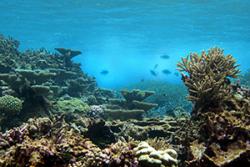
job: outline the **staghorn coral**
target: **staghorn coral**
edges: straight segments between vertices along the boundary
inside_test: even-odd
[[[214,48],[207,52],[203,52],[200,56],[196,54],[192,54],[186,58],[182,59],[182,62],[178,64],[179,70],[187,73],[186,76],[183,72],[183,80],[189,91],[189,99],[195,103],[191,120],[198,125],[198,138],[195,140],[188,141],[185,146],[187,147],[185,156],[186,162],[186,166],[193,167],[222,167],[245,166],[249,166],[250,148],[249,149],[250,137],[249,125],[250,119],[250,101],[249,90],[241,86],[239,82],[233,85],[230,81],[230,78],[236,78],[239,72],[237,68],[236,62],[231,55],[224,56],[222,49]]]
[[[188,88],[189,94],[188,99],[192,101],[195,105],[194,112],[198,112],[203,110],[207,110],[210,108],[216,108],[223,105],[221,104],[230,98],[230,84],[229,78],[236,78],[239,72],[237,68],[236,61],[231,55],[224,55],[223,50],[218,48],[212,48],[207,52],[203,51],[200,56],[196,53],[189,54],[186,58],[182,58],[182,61],[177,64],[179,72],[183,72],[182,77],[184,83]]]

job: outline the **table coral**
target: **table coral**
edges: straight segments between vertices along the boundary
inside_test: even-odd
[[[104,111],[104,118],[113,120],[114,119],[126,120],[131,119],[142,119],[144,114],[151,109],[157,106],[157,104],[153,103],[146,102],[142,101],[144,100],[148,97],[154,94],[154,92],[152,91],[144,91],[137,89],[129,91],[126,90],[122,90],[121,93],[124,98],[125,99],[110,99],[109,102],[111,104],[104,105],[107,107]]]

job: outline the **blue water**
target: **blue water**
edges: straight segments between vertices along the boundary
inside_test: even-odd
[[[237,58],[242,70],[248,69],[250,61],[250,0],[0,0],[0,33],[19,39],[21,43],[20,50],[31,48],[35,49],[44,47],[52,51],[56,47],[63,47],[81,50],[83,52],[82,56],[75,58],[74,61],[82,63],[83,70],[89,74],[96,77],[99,85],[103,87],[110,87],[112,88],[139,81],[142,79],[149,80],[165,80],[173,82],[180,82],[180,78],[173,74],[167,75],[161,74],[156,77],[150,75],[149,70],[153,68],[155,64],[159,64],[157,69],[159,72],[163,69],[167,68],[174,73],[176,68],[176,64],[180,57],[184,56],[191,52],[204,50],[214,46],[218,46],[224,48],[226,53],[231,53]],[[164,54],[170,55],[170,60],[164,60],[159,57]],[[104,76],[99,73],[103,70],[109,70],[109,74]]]

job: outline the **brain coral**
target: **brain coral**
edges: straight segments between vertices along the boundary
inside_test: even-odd
[[[22,100],[20,100],[20,99],[9,95],[5,95],[5,96],[0,97],[0,111],[5,113],[6,114],[14,114],[20,112],[22,108]]]

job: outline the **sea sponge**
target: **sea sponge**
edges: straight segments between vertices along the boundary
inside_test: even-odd
[[[236,78],[240,71],[238,69],[236,64],[236,60],[230,55],[225,56],[222,49],[218,48],[212,48],[207,52],[203,51],[200,55],[196,53],[192,53],[185,58],[182,58],[182,61],[177,64],[179,72],[182,72],[182,79],[184,83],[188,88],[189,94],[188,99],[194,103],[195,105],[194,111],[198,112],[199,111],[204,111],[204,109],[215,108],[219,107],[225,101],[231,98],[230,93],[230,78]]]
[[[22,104],[23,102],[19,98],[11,96],[12,95],[7,95],[0,97],[0,111],[3,112],[8,115],[11,114],[15,114],[21,111],[22,109]]]
[[[177,166],[178,161],[177,160],[177,153],[176,151],[172,149],[160,150],[154,150],[156,149],[152,147],[146,142],[140,142],[136,148],[134,148],[135,153],[138,158],[139,164],[143,167],[172,167]]]

